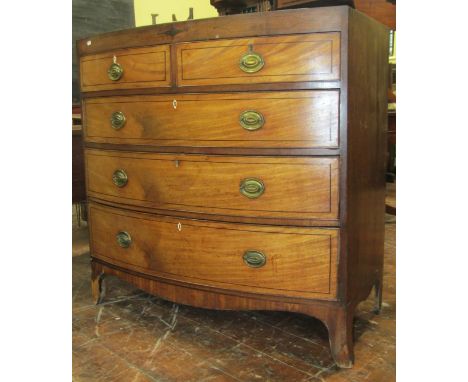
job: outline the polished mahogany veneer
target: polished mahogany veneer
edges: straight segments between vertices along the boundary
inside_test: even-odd
[[[170,86],[171,79],[170,74],[170,50],[169,45],[163,45],[150,48],[145,48],[122,50],[116,50],[112,52],[83,57],[80,61],[81,71],[81,87],[82,91],[88,91],[137,88],[156,86]],[[109,71],[113,64],[117,76],[119,75],[117,70],[121,70],[121,77],[116,80],[109,78]]]
[[[268,309],[304,313],[321,319],[328,328],[332,353],[339,367],[351,367],[353,360],[352,323],[355,306],[375,288],[377,311],[381,305],[384,226],[387,49],[388,41],[386,28],[349,7],[344,6],[240,15],[160,25],[110,33],[78,41],[83,109],[83,120],[92,263],[92,286],[96,304],[104,298],[102,284],[105,275],[114,274],[149,292],[175,302],[213,309]]]
[[[338,158],[247,157],[182,155],[86,150],[88,195],[96,198],[158,208],[243,216],[256,217],[325,218],[338,219]],[[249,184],[248,179],[256,180],[264,190],[258,190],[259,195],[240,192],[241,186]],[[117,168],[123,171],[127,178],[127,184],[121,187],[116,187],[113,176]]]
[[[91,245],[94,257],[155,276],[199,284],[240,291],[286,296],[311,297],[322,299],[332,299],[336,298],[337,272],[337,254],[339,230],[333,229],[300,228],[211,223],[204,221],[170,218],[138,213],[131,213],[91,204],[89,218],[92,225]],[[244,256],[249,249],[265,255],[265,264],[259,268],[246,266]],[[115,246],[115,233],[125,232],[132,243],[127,247]]]
[[[176,52],[178,60],[177,77],[178,86],[229,84],[248,83],[298,82],[317,80],[339,80],[340,44],[339,33],[324,33],[275,37],[262,37],[176,44]],[[262,68],[255,72],[239,71],[239,58],[250,51],[263,57]]]
[[[268,92],[189,94],[181,94],[176,97],[164,95],[98,98],[84,100],[86,122],[86,142],[142,145],[158,145],[207,147],[288,148],[317,148],[337,148],[339,144],[339,90],[315,90],[314,91]],[[110,129],[112,123],[111,119],[114,113],[119,113],[126,120],[119,129]],[[248,129],[241,127],[252,109],[257,113],[253,117],[259,119],[258,124],[254,119]]]

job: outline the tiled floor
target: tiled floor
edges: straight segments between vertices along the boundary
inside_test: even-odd
[[[100,306],[93,305],[91,300],[89,254],[79,254],[86,246],[86,227],[74,228],[73,287],[73,381],[126,382],[161,381],[183,381],[311,381],[387,382],[395,379],[395,217],[387,214],[385,249],[385,270],[382,314],[376,316],[372,312],[372,298],[358,306],[355,322],[355,365],[353,369],[341,370],[335,366],[330,355],[327,330],[319,321],[303,315],[280,312],[250,312],[205,310],[172,303],[149,295],[112,276],[107,278],[107,296]]]

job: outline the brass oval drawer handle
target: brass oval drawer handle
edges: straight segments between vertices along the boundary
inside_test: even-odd
[[[242,112],[240,116],[239,121],[240,125],[245,129],[249,131],[254,131],[259,129],[262,128],[265,122],[264,116],[259,112],[252,110],[247,110],[243,112]]]
[[[130,245],[132,241],[131,237],[129,233],[124,231],[121,231],[117,233],[116,238],[118,245],[123,248],[128,248]]]
[[[259,197],[263,194],[265,190],[265,186],[264,184],[261,180],[254,178],[249,178],[242,180],[240,184],[240,193],[245,196],[251,199],[254,199]]]
[[[118,170],[114,171],[112,178],[113,183],[118,187],[122,187],[126,185],[128,181],[128,177],[126,173],[123,169],[116,169]]]
[[[239,63],[239,66],[241,70],[247,73],[255,73],[261,70],[263,67],[265,63],[263,58],[260,54],[250,51],[249,51],[242,56]]]
[[[123,112],[119,111],[115,111],[117,112],[112,113],[111,118],[111,125],[113,129],[118,130],[122,128],[125,124],[126,122],[126,118]]]
[[[108,75],[109,79],[113,81],[117,81],[122,77],[123,73],[123,69],[121,65],[115,62],[111,64],[108,70]]]
[[[255,268],[259,268],[265,265],[266,263],[266,256],[261,252],[253,250],[249,250],[244,253],[243,258],[244,262],[250,267]]]

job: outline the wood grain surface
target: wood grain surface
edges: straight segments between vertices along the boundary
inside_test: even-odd
[[[227,209],[223,215],[219,213],[215,214],[207,212],[193,212],[181,210],[171,210],[125,203],[125,202],[113,197],[104,196],[106,199],[96,196],[91,196],[87,199],[103,205],[119,208],[131,209],[133,211],[176,217],[191,219],[213,220],[223,222],[272,225],[277,226],[315,227],[340,227],[340,222],[338,218],[330,219],[322,219],[303,217],[299,218],[281,217],[237,216],[239,215],[226,215],[231,212]]]
[[[256,148],[285,147],[306,148],[338,146],[338,129],[339,91],[258,92],[219,94],[185,94],[175,95],[118,97],[89,99],[84,102],[86,141],[90,142],[166,146],[213,147],[247,147]],[[254,110],[264,117],[264,125],[259,129],[254,131],[244,130],[239,121],[240,115],[247,110]],[[126,120],[124,127],[115,131],[111,126],[110,117],[115,111],[124,113]]]
[[[84,157],[83,138],[82,129],[73,130],[72,141],[72,203],[78,203],[86,201],[85,173],[85,162]]]
[[[203,222],[192,220],[170,218],[145,214],[138,214],[124,210],[107,208],[92,203],[89,209],[91,225],[91,243],[94,256],[110,262],[161,277],[229,289],[234,289],[261,293],[320,298],[333,298],[336,290],[336,273],[338,238],[338,229],[290,228]],[[259,268],[251,268],[243,261],[243,254],[250,249],[262,252],[266,258],[266,264]],[[123,248],[118,245],[115,235],[120,231],[128,232],[132,240],[129,248]]]
[[[347,28],[348,7],[343,6],[329,7],[254,13],[185,21],[141,27],[102,34],[78,41],[77,48],[79,56],[84,56],[104,52],[115,49],[130,48],[190,41],[214,40],[227,38],[285,35],[310,33],[343,31]]]
[[[81,87],[82,91],[94,91],[120,89],[138,88],[156,86],[161,86],[165,87],[170,86],[171,81],[170,66],[170,49],[167,44],[148,48],[140,48],[121,50],[114,50],[106,53],[88,56],[81,58],[80,65],[80,69]],[[122,66],[123,70],[123,75],[120,80],[114,81],[110,80],[107,73],[109,66],[113,63],[114,55],[116,58],[116,62]]]
[[[315,34],[268,37],[256,37],[241,39],[230,39],[215,41],[184,43],[177,44],[176,48],[178,64],[177,71],[177,86],[229,84],[248,83],[283,82],[293,82],[323,80],[339,80],[340,48],[340,33],[322,33]],[[265,63],[263,68],[255,73],[246,73],[240,69],[239,64],[241,57],[249,51],[249,46],[252,51],[261,55]]]
[[[94,72],[107,78],[107,68],[117,51],[117,61],[130,68],[121,52],[164,48],[168,58],[148,81],[136,71],[127,70],[118,84],[95,83],[83,88],[86,142],[87,190],[95,215],[91,222],[94,292],[97,302],[102,294],[101,282],[104,274],[116,274],[142,288],[177,302],[218,309],[275,309],[301,312],[319,317],[328,327],[333,356],[339,367],[351,367],[353,360],[353,312],[358,303],[367,297],[373,286],[377,292],[377,312],[381,303],[383,264],[385,152],[388,30],[350,7],[328,7],[233,16],[161,25],[111,33],[80,41],[77,49],[85,68],[93,58],[106,64]],[[254,109],[265,114],[265,125],[258,131],[242,131],[237,122],[243,109]],[[245,73],[239,69],[239,58],[250,50],[262,55],[266,63],[257,73]],[[268,261],[263,268],[246,270],[240,258],[247,249],[265,252]],[[240,194],[240,183],[247,178],[260,179],[266,187],[264,193],[254,200]],[[134,240],[128,249],[115,248],[116,230],[128,230]],[[123,111],[127,117],[127,124],[117,132],[111,129],[109,119],[113,111]],[[112,183],[112,174],[119,168],[128,174],[128,183],[120,188]],[[316,236],[330,230],[328,245]],[[127,84],[129,72],[136,76]],[[325,266],[326,251],[331,259]]]
[[[106,200],[164,209],[257,217],[282,217],[297,218],[302,217],[329,219],[338,217],[338,158],[287,158],[265,157],[241,157],[158,154],[94,150],[86,150],[87,184],[89,195]],[[248,178],[260,179],[265,185],[265,192],[256,199],[250,199],[239,192],[241,181]],[[112,180],[112,174],[118,169],[123,169],[128,177],[128,183],[123,187],[117,187]]]
[[[82,99],[102,97],[121,96],[148,95],[167,95],[171,94],[176,95],[185,94],[208,93],[218,93],[247,92],[286,91],[305,90],[336,90],[341,88],[342,84],[342,80],[335,80],[331,81],[319,81],[297,82],[287,82],[265,83],[251,84],[247,83],[241,84],[207,85],[184,87],[177,87],[173,85],[170,87],[154,87],[121,89],[83,92]]]
[[[342,220],[347,227],[343,235],[346,239],[346,255],[343,254],[343,265],[347,264],[347,269],[342,278],[343,284],[347,286],[347,300],[361,301],[368,296],[373,286],[381,293],[383,266],[385,215],[385,167],[387,119],[388,59],[388,29],[383,25],[354,10],[350,10],[349,45],[348,121],[346,154],[347,190],[343,196],[346,200],[346,214]],[[368,86],[361,86],[364,82]]]

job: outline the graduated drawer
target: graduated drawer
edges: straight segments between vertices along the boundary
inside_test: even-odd
[[[85,56],[81,58],[80,65],[81,91],[93,91],[152,87],[167,87],[171,85],[170,64],[170,50],[169,45],[160,45],[154,47],[119,50],[100,54]]]
[[[160,154],[113,151],[86,150],[86,158],[88,195],[94,197],[110,201],[161,209],[233,216],[311,219],[334,219],[338,217],[338,158],[320,158],[240,157]]]
[[[297,91],[295,92],[241,93],[194,95],[113,97],[90,99],[85,101],[86,140],[94,142],[137,144],[151,144],[161,146],[238,147],[264,148],[273,147],[300,148],[325,147],[338,147],[339,91]]]
[[[208,286],[255,293],[261,293],[304,297],[331,298],[336,296],[337,252],[339,236],[337,229],[321,229],[257,226],[242,224],[211,223],[201,221],[169,218],[147,214],[142,214],[90,204],[89,210],[91,249],[93,256],[122,267],[164,278]]]
[[[176,45],[178,64],[177,78],[179,86],[234,84],[316,81],[331,80],[339,80],[340,56],[340,35],[337,31],[332,33],[322,33],[268,37],[257,37],[198,42],[182,43]]]

